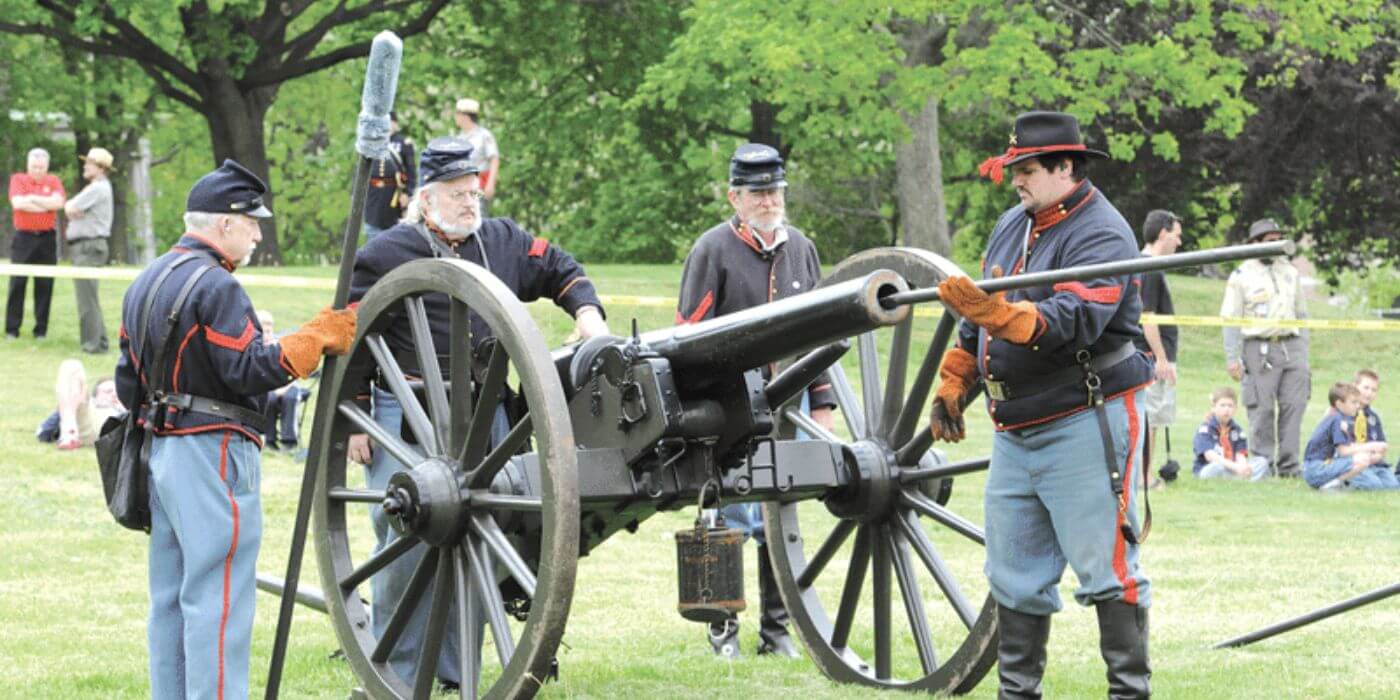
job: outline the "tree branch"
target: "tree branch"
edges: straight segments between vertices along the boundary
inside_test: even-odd
[[[152,41],[147,35],[117,15],[107,3],[101,3],[101,15],[105,24],[119,36],[109,38],[117,41],[109,42],[112,49],[106,53],[130,58],[139,62],[151,62],[157,64],[167,73],[197,92],[201,89],[202,82],[199,76],[192,70]],[[37,0],[37,4],[55,16],[70,22],[74,21],[75,15],[72,7],[59,4],[54,0]]]
[[[1077,8],[1061,0],[1050,0],[1051,4],[1077,17],[1084,23],[1086,30],[1115,52],[1121,54],[1123,50],[1122,44],[1112,37],[1110,33],[1095,20]]]
[[[341,47],[304,61],[287,61],[277,68],[261,71],[255,76],[239,81],[240,89],[246,91],[277,84],[324,69],[344,61],[368,55],[372,42],[368,40]],[[395,33],[401,38],[406,38],[426,31],[430,23],[446,5],[449,0],[432,0],[417,17],[396,29]],[[382,4],[381,10],[413,4],[409,2]]]

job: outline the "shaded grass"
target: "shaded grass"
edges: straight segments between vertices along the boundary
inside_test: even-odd
[[[1242,650],[1210,651],[1215,642],[1396,581],[1400,552],[1394,533],[1398,494],[1318,494],[1295,482],[1252,485],[1196,482],[1188,476],[1152,497],[1157,524],[1142,559],[1153,580],[1153,682],[1161,697],[1393,697],[1400,682],[1392,651],[1400,640],[1400,600],[1392,599]],[[61,360],[76,353],[77,331],[71,283],[57,282],[50,338],[0,343],[0,359],[8,369],[0,412],[0,510],[0,646],[0,697],[142,697],[147,694],[145,640],[146,592],[145,537],[117,528],[106,514],[90,452],[61,453],[33,441],[33,428],[53,406],[52,379]],[[543,697],[620,698],[744,696],[777,692],[811,699],[870,697],[870,690],[831,683],[808,662],[749,657],[730,665],[709,658],[701,629],[675,615],[674,530],[690,527],[692,511],[656,515],[635,534],[614,537],[581,561],[573,610],[561,653],[562,681],[546,687]],[[300,608],[284,677],[284,697],[343,698],[356,683],[345,662],[327,657],[339,646],[326,618]],[[1049,697],[1101,696],[1104,688],[1093,613],[1070,604],[1054,622],[1046,687]],[[1173,427],[1176,459],[1189,463],[1189,438],[1206,409],[1206,394],[1227,382],[1218,328],[1183,328],[1179,416]],[[1325,410],[1325,387],[1363,364],[1397,377],[1395,334],[1314,333],[1312,351],[1315,391],[1304,422],[1307,433]],[[265,532],[258,569],[279,577],[283,572],[302,468],[282,455],[266,454],[263,463]],[[679,266],[590,266],[589,275],[608,294],[675,295]],[[276,314],[280,330],[304,321],[330,298],[319,292],[253,288],[253,301]],[[254,628],[252,682],[257,695],[264,680],[277,614],[276,600],[261,596]],[[1220,281],[1172,277],[1179,311],[1207,315],[1219,309]],[[671,323],[672,309],[609,309],[613,331],[622,333],[634,314],[644,330]],[[985,455],[991,432],[981,412],[975,412],[968,441],[947,450],[953,459]],[[980,523],[982,478],[958,479],[952,507]],[[532,309],[553,343],[569,331],[568,320],[544,304]],[[123,284],[103,283],[104,309],[114,341]],[[115,355],[82,358],[91,377],[110,374]],[[1400,416],[1400,400],[1383,385],[1378,407],[1383,416]],[[746,653],[756,645],[755,615],[747,613],[741,637]],[[967,549],[952,563],[974,574],[981,566],[976,552]],[[268,272],[334,277],[333,268],[292,268]],[[972,697],[994,697],[996,684],[989,678]],[[303,581],[319,583],[309,551]],[[1339,317],[1343,312],[1314,303],[1319,317]],[[1068,573],[1061,593],[1069,601],[1075,578]],[[750,572],[750,604],[758,602]],[[756,566],[751,546],[746,568]]]

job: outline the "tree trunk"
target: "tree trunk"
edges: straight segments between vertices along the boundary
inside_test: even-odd
[[[947,257],[952,252],[942,180],[941,153],[939,143],[939,105],[936,98],[930,97],[918,115],[903,114],[903,118],[912,131],[912,138],[896,147],[896,172],[898,205],[904,245],[926,249]]]
[[[216,167],[226,159],[233,159],[268,183],[270,171],[264,138],[265,115],[275,96],[275,90],[265,88],[243,93],[231,78],[215,78],[210,80],[204,115],[208,125]],[[277,235],[275,218],[261,220],[262,240],[257,246],[253,259],[253,264],[282,265],[281,251]],[[273,191],[269,191],[263,198],[266,205],[275,212]]]

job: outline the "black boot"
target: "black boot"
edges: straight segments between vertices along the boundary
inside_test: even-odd
[[[758,551],[759,586],[762,611],[760,623],[760,639],[757,651],[758,655],[776,654],[789,658],[800,658],[800,653],[788,631],[789,615],[783,603],[770,561],[767,545],[759,545]]]
[[[1046,649],[1050,627],[1050,616],[1025,614],[998,604],[999,637],[998,648],[999,700],[1030,698],[1042,698],[1041,683],[1046,665]]]
[[[741,654],[738,635],[739,627],[737,616],[731,616],[722,622],[712,623],[707,626],[707,637],[714,653],[718,656],[728,659],[737,659]]]
[[[1096,604],[1100,633],[1101,654],[1107,666],[1108,697],[1114,699],[1147,698],[1151,695],[1150,682],[1151,671],[1148,656],[1148,612],[1146,608],[1117,601],[1101,601]]]

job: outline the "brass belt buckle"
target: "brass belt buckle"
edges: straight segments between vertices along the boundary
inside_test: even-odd
[[[993,400],[1002,401],[1008,400],[1007,396],[1006,387],[1004,382],[989,380],[984,380],[986,392]]]

